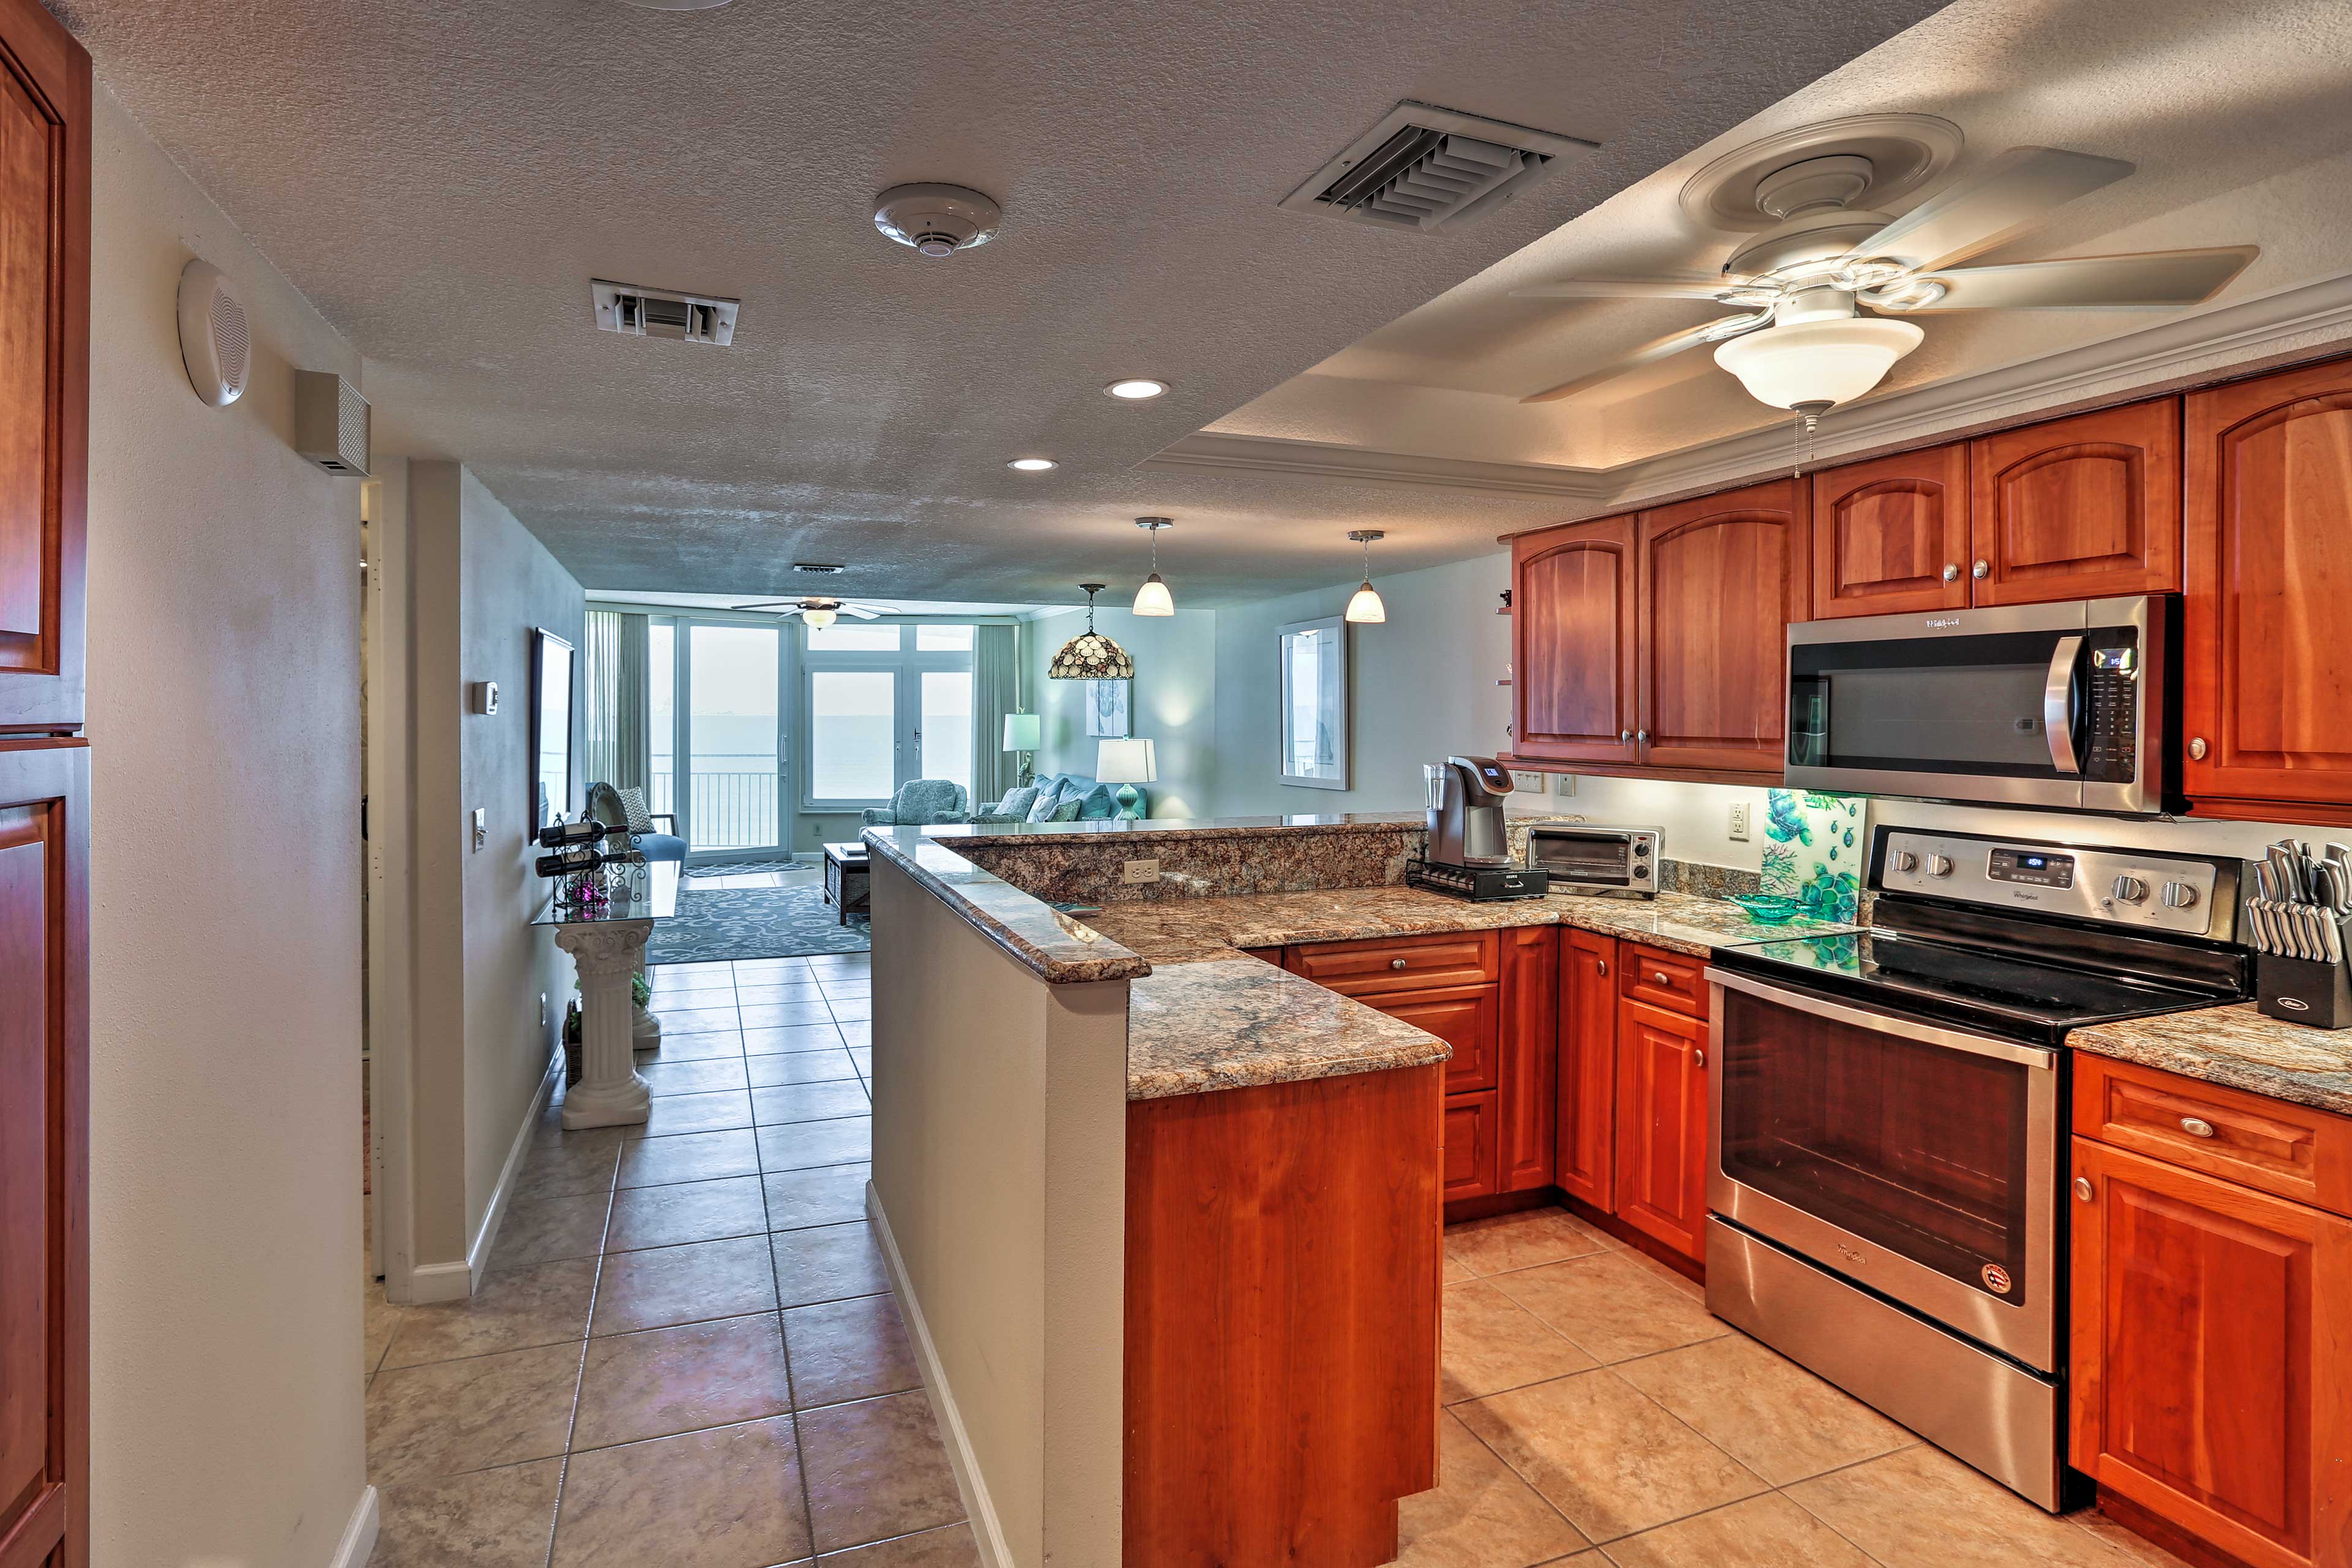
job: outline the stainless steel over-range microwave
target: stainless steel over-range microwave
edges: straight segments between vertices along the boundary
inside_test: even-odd
[[[2128,813],[2153,813],[2165,808],[2164,730],[2171,681],[2167,653],[2177,599],[2139,596],[1815,621],[1788,626],[1787,784],[1821,790]]]

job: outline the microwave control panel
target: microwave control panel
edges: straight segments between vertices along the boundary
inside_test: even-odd
[[[2170,857],[2126,849],[2098,848],[1889,827],[1882,829],[1874,885],[1882,890],[2039,912],[2230,941],[2235,923],[2234,897],[2216,898],[2221,877],[2212,860]]]
[[[2137,766],[2136,741],[2139,729],[2141,651],[2136,628],[2100,627],[2090,630],[2083,660],[2085,735],[2082,752],[2082,775],[2090,782],[2129,784],[2137,779]]]

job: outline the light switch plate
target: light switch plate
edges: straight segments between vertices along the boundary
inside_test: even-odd
[[[1730,805],[1728,837],[1733,842],[1745,842],[1750,838],[1750,807],[1746,802]]]
[[[477,807],[471,813],[471,827],[472,847],[475,852],[478,852],[486,847],[488,838],[487,817],[487,809]]]
[[[1510,770],[1515,791],[1525,792],[1540,795],[1545,792],[1546,775],[1538,770]]]
[[[1156,881],[1160,875],[1160,863],[1156,858],[1126,860],[1122,865],[1121,880],[1124,885],[1146,885]]]

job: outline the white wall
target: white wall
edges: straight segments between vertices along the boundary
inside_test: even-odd
[[[1343,793],[1280,784],[1274,637],[1280,625],[1341,612],[1355,584],[1216,612],[1216,772],[1213,815],[1417,809],[1423,803],[1420,764],[1454,753],[1487,754],[1508,748],[1509,689],[1496,686],[1510,659],[1510,620],[1495,613],[1509,577],[1508,553],[1501,552],[1472,561],[1375,580],[1388,608],[1386,624],[1351,627],[1354,788]],[[1514,795],[1511,808],[1580,814],[1597,821],[1663,826],[1671,858],[1750,869],[1759,867],[1765,791],[1743,786],[1586,776],[1574,779],[1572,795]],[[2144,821],[1883,800],[1872,803],[1871,822],[2244,858],[2290,830],[2284,825]],[[1729,806],[1749,804],[1753,836],[1743,843],[1728,837]],[[2294,831],[2315,843],[2344,833],[2304,826]]]
[[[243,1568],[319,1568],[329,1562],[363,1493],[360,1047],[359,485],[313,468],[290,449],[292,368],[358,373],[358,357],[100,88],[96,91],[89,516],[89,731],[93,744],[91,1094],[92,1562],[102,1564],[236,1564]],[[192,255],[220,265],[243,291],[256,338],[251,391],[228,409],[205,407],[189,389],[176,338],[176,278]]]
[[[1096,611],[1097,630],[1117,640],[1134,658],[1137,670],[1131,691],[1131,734],[1154,741],[1158,783],[1142,786],[1154,818],[1209,816],[1220,766],[1216,710],[1221,689],[1216,677],[1221,612],[1180,609],[1170,617],[1141,617],[1126,609],[1106,608]],[[1023,628],[1024,700],[1043,719],[1043,745],[1033,764],[1039,776],[1064,771],[1096,777],[1099,740],[1086,733],[1086,682],[1049,679],[1045,673],[1055,652],[1087,626],[1084,610],[1041,617]]]

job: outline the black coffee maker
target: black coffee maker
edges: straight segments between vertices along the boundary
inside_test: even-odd
[[[1548,872],[1514,864],[1508,852],[1502,798],[1514,789],[1509,771],[1493,758],[1452,756],[1443,765],[1424,765],[1427,828],[1424,858],[1408,868],[1407,884],[1482,901],[1543,897],[1548,889]]]

